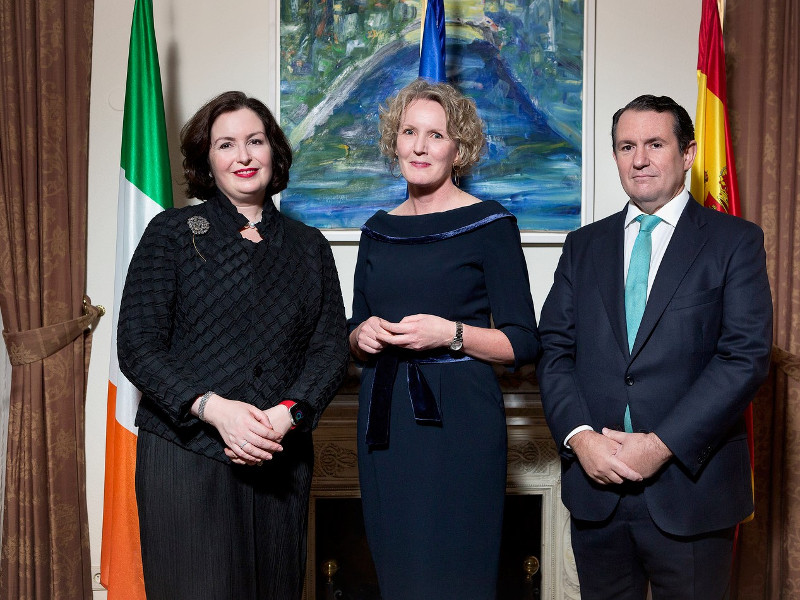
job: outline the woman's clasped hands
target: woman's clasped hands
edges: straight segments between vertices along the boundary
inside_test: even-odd
[[[271,460],[274,453],[282,451],[281,441],[292,425],[288,409],[282,405],[278,405],[264,411],[248,403],[224,398],[214,393],[208,400],[204,410],[203,418],[217,429],[227,447],[223,451],[234,464],[257,466],[262,464],[266,460]]]
[[[378,354],[388,346],[393,346],[409,350],[420,351],[428,350],[448,345],[452,339],[455,328],[454,322],[429,314],[417,314],[406,316],[400,321],[396,323],[374,316],[370,317],[359,325],[352,333],[354,344],[362,354],[362,359],[369,355]]]

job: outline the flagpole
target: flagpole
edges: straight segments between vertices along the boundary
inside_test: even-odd
[[[720,4],[724,13],[724,0],[703,0],[699,38],[697,74],[698,82],[698,98],[695,128],[698,150],[691,174],[691,192],[695,199],[704,205],[735,216],[740,216],[738,186],[734,161],[731,131],[729,123],[724,45],[723,41]],[[754,491],[754,459],[753,409],[751,403],[745,411],[744,416],[750,457],[751,475]],[[745,521],[751,520],[755,516],[751,514]]]
[[[120,373],[117,360],[116,331],[120,301],[130,259],[147,224],[154,215],[172,206],[172,191],[160,71],[152,13],[152,0],[135,0],[131,28],[121,146],[117,222],[115,293],[112,327],[112,343],[109,375],[103,522],[101,557],[101,583],[108,591],[108,600],[145,600],[137,511],[134,488],[135,456],[137,430],[134,421],[141,393]]]

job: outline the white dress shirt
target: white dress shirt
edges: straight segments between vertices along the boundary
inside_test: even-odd
[[[661,218],[661,222],[656,225],[651,234],[652,245],[647,290],[648,297],[657,272],[680,217],[690,198],[688,190],[684,188],[677,196],[658,210],[653,214]],[[626,280],[633,247],[640,228],[640,223],[634,220],[640,215],[644,214],[633,202],[629,202],[625,222],[624,259],[624,280]]]
[[[690,198],[689,191],[684,187],[680,193],[654,213],[662,219],[651,232],[652,245],[647,290],[648,298],[655,278],[679,219]],[[629,200],[625,221],[624,244],[624,280],[626,280],[633,247],[640,228],[640,223],[635,220],[639,215],[645,214],[633,202]],[[588,425],[580,425],[573,430],[565,437],[564,446],[569,449],[568,441],[578,432],[593,429]]]

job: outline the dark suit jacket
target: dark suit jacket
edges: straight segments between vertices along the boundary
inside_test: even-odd
[[[753,511],[749,458],[742,414],[768,370],[771,347],[772,305],[766,270],[762,231],[755,224],[702,207],[691,198],[680,218],[655,279],[632,352],[628,350],[625,318],[623,268],[624,222],[626,210],[575,231],[567,237],[552,288],[543,307],[540,327],[543,355],[537,371],[546,418],[563,458],[562,499],[574,518],[599,521],[609,517],[619,501],[620,485],[603,486],[592,482],[562,441],[576,427],[587,423],[599,433],[604,426],[621,430],[625,408],[629,403],[635,431],[656,433],[675,456],[646,483],[644,494],[652,518],[662,530],[678,535],[692,535],[733,526]]]

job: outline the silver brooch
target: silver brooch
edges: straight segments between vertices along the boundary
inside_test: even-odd
[[[193,216],[188,219],[188,223],[189,227],[193,234],[200,235],[207,233],[210,229],[210,225],[208,221],[205,217],[201,216]]]
[[[193,235],[192,241],[198,255],[206,262],[206,260],[197,247],[195,243],[195,235],[202,235],[208,232],[210,228],[210,224],[206,218],[202,216],[197,215],[189,218],[187,222]]]

